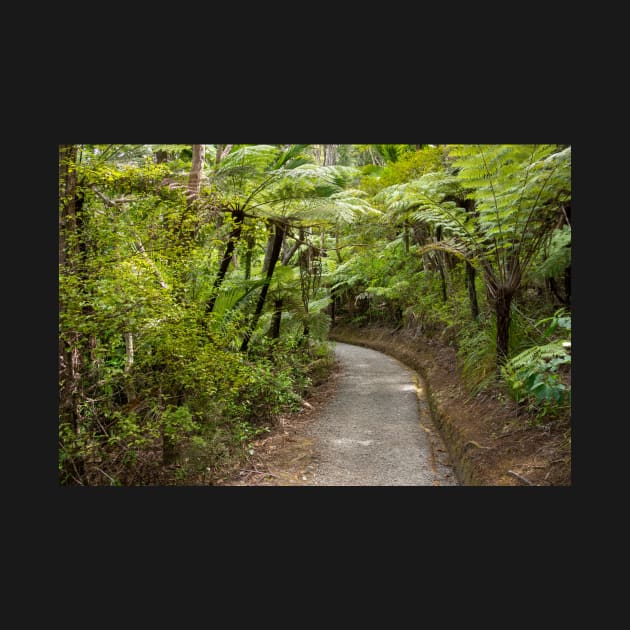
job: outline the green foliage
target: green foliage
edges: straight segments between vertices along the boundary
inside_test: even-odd
[[[462,374],[472,396],[474,396],[496,380],[497,373],[496,368],[496,324],[492,318],[484,318],[477,322],[468,322],[462,329],[458,337],[458,354],[462,367]]]
[[[164,435],[173,438],[184,436],[194,431],[199,426],[194,422],[190,411],[186,405],[177,407],[173,405],[168,405],[162,414],[163,430]]]
[[[422,150],[410,152],[402,152],[399,158],[383,167],[377,167],[373,165],[367,165],[362,168],[363,176],[360,183],[361,188],[373,195],[386,187],[416,179],[429,172],[437,171],[442,167],[443,153],[442,149],[428,147]]]
[[[530,276],[533,281],[544,281],[544,279],[556,277],[563,273],[571,263],[571,229],[568,225],[564,225],[559,229],[554,230],[550,237],[548,246],[540,251],[534,262]]]
[[[507,384],[511,397],[518,402],[526,402],[539,419],[548,416],[557,416],[569,408],[571,400],[571,389],[564,381],[561,374],[562,366],[571,366],[570,341],[566,336],[571,331],[571,317],[562,308],[551,317],[540,320],[537,324],[548,324],[544,334],[547,338],[564,330],[566,335],[547,343],[530,347],[512,358],[502,368],[502,374]]]

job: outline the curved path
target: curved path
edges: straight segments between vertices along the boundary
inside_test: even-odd
[[[435,441],[439,439],[431,420],[420,382],[416,374],[397,360],[374,350],[338,342],[335,345],[335,353],[342,366],[336,395],[321,411],[307,431],[313,440],[317,457],[311,468],[313,477],[308,485],[337,486],[413,486],[458,485],[452,469],[440,461],[435,452]],[[429,431],[434,439],[429,439]]]

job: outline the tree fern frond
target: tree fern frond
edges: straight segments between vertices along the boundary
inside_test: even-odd
[[[222,290],[217,297],[214,305],[213,312],[218,318],[224,317],[228,312],[233,310],[242,305],[248,296],[254,291],[262,286],[267,281],[264,279],[250,281],[246,286],[240,285],[232,286]]]
[[[461,259],[471,261],[473,257],[469,249],[460,241],[453,239],[449,239],[430,243],[414,250],[419,254],[423,254],[430,251],[440,251],[449,253]]]
[[[314,222],[327,222],[334,223],[339,222],[348,224],[354,222],[359,216],[371,214],[380,214],[380,212],[370,204],[364,195],[356,196],[353,190],[335,192],[327,197],[316,197],[297,200],[292,205],[287,205],[284,214],[287,218],[305,223]]]
[[[261,171],[267,170],[276,164],[280,156],[281,150],[274,146],[261,144],[242,147],[229,153],[220,163],[213,172],[217,175],[224,175],[229,174],[232,170],[246,168]]]
[[[295,168],[304,164],[311,162],[312,160],[304,155],[302,151],[311,145],[305,144],[294,144],[289,146],[286,150],[281,153],[274,165],[275,170],[283,167],[289,169]]]

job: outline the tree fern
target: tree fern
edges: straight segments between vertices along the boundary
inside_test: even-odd
[[[375,202],[383,204],[392,215],[408,217],[444,229],[447,239],[428,245],[432,249],[440,249],[458,254],[481,264],[490,296],[494,303],[497,320],[497,352],[499,363],[507,356],[511,300],[533,258],[554,226],[560,205],[569,201],[571,193],[571,147],[560,149],[555,145],[454,145],[448,148],[454,176],[446,176],[442,173],[429,173],[409,183],[388,187],[375,196]],[[453,199],[461,199],[465,194],[474,201],[474,214],[460,207]]]

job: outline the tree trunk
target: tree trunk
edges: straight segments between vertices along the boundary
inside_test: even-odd
[[[126,355],[126,359],[124,371],[125,377],[125,391],[127,398],[127,402],[130,403],[134,401],[137,396],[133,380],[132,369],[134,362],[134,351],[133,332],[125,332],[124,335]]]
[[[220,164],[221,160],[228,155],[230,151],[234,144],[222,145],[224,144],[217,144],[216,147],[215,166]]]
[[[339,246],[339,227],[337,224],[335,232],[335,246],[337,261],[342,265],[343,261],[341,253]]]
[[[445,270],[440,256],[440,252],[436,252],[436,260],[441,280],[441,284],[442,298],[443,302],[447,302],[447,291],[445,274]]]
[[[274,311],[269,329],[268,336],[273,339],[278,339],[280,336],[281,319],[282,315],[283,300],[282,298],[274,300]]]
[[[336,164],[337,160],[337,145],[331,144],[324,144],[324,166],[332,165]]]
[[[262,271],[263,275],[268,270],[272,252],[273,248],[273,244],[275,239],[275,228],[272,224],[268,226],[269,233],[267,245],[263,262]]]
[[[240,210],[232,211],[233,228],[229,236],[225,251],[213,287],[213,291],[211,296],[206,305],[206,313],[212,312],[215,304],[219,289],[223,281],[229,267],[231,261],[235,246],[239,239],[242,231],[244,216],[244,212]]]
[[[199,197],[202,177],[205,153],[205,144],[192,144],[192,164],[188,184],[188,202],[191,203]]]
[[[266,276],[266,282],[262,288],[253,317],[251,325],[245,334],[240,350],[242,352],[246,352],[252,335],[255,329],[263,310],[272,276],[281,251],[282,245],[286,232],[286,226],[278,221],[275,225],[275,231],[272,244]]]
[[[245,280],[249,280],[251,277],[251,266],[252,260],[253,250],[255,246],[255,236],[250,233],[247,237],[246,241],[247,247],[245,257]]]
[[[479,310],[475,283],[476,269],[466,260],[466,280],[470,302],[471,312],[472,319],[476,321],[479,315]]]
[[[447,302],[447,294],[452,296],[453,290],[446,262],[446,252],[436,251],[436,260],[441,279],[443,301]],[[438,242],[442,240],[442,227],[438,226],[436,230],[436,239]]]
[[[331,324],[333,324],[334,326],[336,314],[336,295],[334,291],[335,290],[331,290],[330,299],[330,308]]]
[[[505,287],[499,286],[496,290],[496,294],[494,300],[494,305],[496,317],[497,335],[496,340],[497,362],[497,367],[499,367],[507,361],[509,352],[509,332],[511,317],[511,304],[513,292]]]

